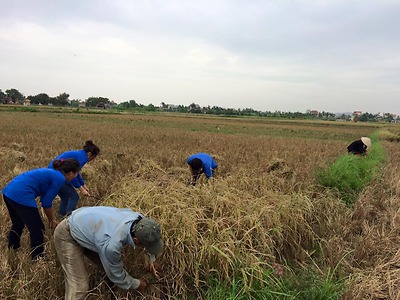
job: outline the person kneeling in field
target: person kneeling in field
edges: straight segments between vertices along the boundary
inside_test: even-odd
[[[347,147],[348,153],[350,153],[356,155],[366,155],[369,149],[370,151],[371,147],[371,139],[367,137],[361,137],[361,139],[354,141]]]
[[[204,153],[196,153],[198,154],[191,155],[187,160],[191,174],[191,179],[190,183],[194,186],[196,185],[197,180],[200,176],[203,172],[207,178],[208,179],[215,176],[214,175],[214,174],[217,168],[217,165],[213,158],[208,154]]]
[[[53,162],[53,169],[43,168],[31,170],[21,174],[14,178],[2,191],[4,200],[12,221],[12,225],[8,235],[8,249],[18,249],[20,246],[20,241],[23,230],[25,226],[28,228],[30,236],[31,256],[33,261],[44,256],[44,233],[45,228],[37,206],[36,198],[40,196],[40,201],[43,209],[48,219],[50,228],[56,228],[57,222],[54,217],[52,203],[60,188],[65,184],[77,176],[80,168],[78,160],[73,159],[61,159]]]
[[[83,207],[75,210],[57,226],[54,235],[55,248],[65,276],[65,299],[71,300],[86,299],[89,288],[88,274],[84,264],[84,254],[96,265],[104,269],[109,279],[117,286],[123,289],[136,289],[142,292],[148,283],[143,279],[136,279],[129,275],[125,269],[121,258],[124,247],[128,245],[132,247],[145,248],[150,256],[150,267],[154,275],[158,278],[159,266],[154,264],[155,258],[163,251],[163,244],[160,225],[156,221],[131,210],[112,207],[99,206],[95,207]]]

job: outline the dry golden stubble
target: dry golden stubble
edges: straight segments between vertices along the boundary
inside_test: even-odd
[[[354,249],[364,240],[356,235],[365,232],[368,238],[375,239],[384,237],[383,243],[370,242],[370,253],[382,252],[381,257],[390,257],[393,250],[398,217],[390,208],[397,207],[398,179],[399,152],[393,143],[384,144],[389,151],[392,168],[385,171],[385,183],[390,182],[390,192],[365,193],[361,198],[364,210],[353,215],[361,219],[358,225],[351,224],[350,213],[338,205],[338,199],[315,188],[312,181],[314,169],[333,161],[346,150],[348,136],[357,137],[369,134],[369,130],[362,127],[317,127],[316,131],[338,137],[333,140],[319,140],[312,137],[300,139],[295,135],[309,130],[312,135],[313,125],[290,124],[281,131],[286,134],[293,130],[293,137],[275,137],[266,135],[267,129],[254,122],[229,121],[155,117],[151,116],[107,116],[69,115],[51,116],[47,114],[15,114],[0,121],[4,129],[0,134],[1,146],[25,153],[27,159],[16,168],[45,167],[54,156],[68,149],[79,149],[83,141],[92,138],[102,151],[100,157],[83,168],[92,191],[102,198],[102,204],[133,208],[161,221],[166,239],[166,250],[161,259],[167,271],[175,275],[166,286],[152,286],[146,293],[156,299],[161,295],[186,295],[204,286],[208,275],[217,275],[221,278],[233,278],[239,271],[249,285],[270,263],[279,258],[302,259],[302,251],[318,242],[323,245],[329,265],[335,265],[341,253]],[[210,152],[219,165],[214,185],[184,186],[188,173],[185,161],[188,155],[201,151]],[[282,160],[289,172],[265,171],[274,159]],[[62,278],[49,284],[58,296],[62,298]],[[351,253],[343,264],[354,267],[359,264]],[[1,173],[2,179],[14,173],[15,165]],[[136,259],[133,253],[132,260],[127,260],[127,267],[134,268]],[[82,205],[98,203],[88,199],[82,199]],[[8,232],[8,220],[2,224],[3,233]],[[218,132],[207,132],[217,125],[221,128]],[[364,222],[371,227],[357,231]],[[241,134],[224,134],[239,129]],[[373,210],[383,210],[372,218]],[[383,228],[378,220],[386,220]],[[142,270],[137,268],[135,275],[140,275]],[[29,279],[23,289],[30,288]],[[117,297],[124,299],[120,292]],[[279,124],[273,124],[276,130]],[[360,251],[360,260],[364,257]]]
[[[248,273],[260,277],[266,262],[273,262],[276,254],[283,245],[289,245],[293,249],[301,246],[301,240],[290,240],[289,235],[299,235],[305,241],[312,232],[309,228],[302,225],[307,218],[311,205],[305,206],[296,200],[289,197],[284,197],[271,191],[259,198],[254,198],[252,190],[244,192],[238,184],[235,188],[230,187],[230,181],[220,180],[215,182],[214,186],[189,188],[180,183],[172,184],[166,188],[155,185],[143,178],[129,177],[123,179],[112,196],[108,201],[123,207],[128,206],[135,210],[139,210],[157,219],[163,225],[166,242],[166,250],[162,257],[162,263],[167,265],[166,269],[168,273],[177,274],[176,281],[188,285],[188,278],[192,278],[194,286],[200,286],[205,278],[211,274],[217,274],[223,278],[232,278],[238,269],[246,270],[250,265],[254,270]],[[236,178],[237,183],[247,178]],[[291,215],[290,220],[286,218],[287,213]],[[251,275],[246,275],[251,283]],[[283,227],[284,222],[288,223]]]

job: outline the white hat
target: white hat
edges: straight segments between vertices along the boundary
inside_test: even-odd
[[[367,146],[367,149],[370,149],[371,147],[371,139],[367,137],[361,137],[361,141]]]

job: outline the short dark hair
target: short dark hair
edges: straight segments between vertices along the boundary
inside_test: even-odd
[[[86,140],[83,150],[88,153],[90,152],[94,157],[98,156],[98,155],[100,151],[99,147],[94,144],[92,140],[88,140],[87,142]]]
[[[197,171],[200,170],[203,166],[203,165],[202,161],[198,158],[193,158],[189,163],[189,164],[193,170]]]

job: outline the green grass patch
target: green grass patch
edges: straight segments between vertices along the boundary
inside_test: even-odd
[[[336,162],[326,168],[316,172],[316,179],[319,184],[327,188],[329,188],[337,192],[342,200],[347,204],[353,204],[359,194],[368,183],[379,174],[381,166],[384,160],[384,152],[377,138],[377,134],[373,134],[371,138],[372,144],[372,149],[364,156],[360,156],[349,154],[344,155],[339,157]]]
[[[345,290],[345,278],[336,278],[334,270],[327,269],[324,273],[318,273],[311,270],[305,270],[303,269],[293,272],[287,269],[281,269],[282,267],[278,266],[264,273],[263,278],[259,280],[253,280],[250,288],[247,281],[241,276],[236,277],[230,281],[221,281],[217,278],[211,278],[208,283],[208,288],[203,290],[202,295],[202,299],[211,300],[227,299],[244,300],[261,300],[274,300],[278,299],[285,300],[317,300],[340,299]]]

